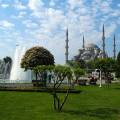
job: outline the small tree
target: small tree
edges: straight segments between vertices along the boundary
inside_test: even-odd
[[[46,80],[47,79],[47,72],[52,72],[54,67],[53,65],[39,65],[33,69],[35,73],[37,73],[37,76],[35,76],[40,78],[41,77],[44,83],[44,86],[46,87],[46,82],[48,81]],[[45,74],[46,74],[46,75]],[[45,76],[44,75],[45,75]],[[37,79],[37,78],[36,78]]]
[[[41,65],[43,66],[38,66],[34,68],[34,71],[38,73],[38,74],[42,74],[40,73],[47,71],[53,72],[52,79],[53,77],[53,84],[52,84],[50,89],[47,85],[46,88],[48,90],[49,90],[53,97],[54,109],[58,111],[61,111],[64,105],[65,104],[69,94],[70,88],[71,90],[70,82],[72,79],[72,72],[70,68],[65,66],[60,65],[54,66],[45,66]],[[66,90],[66,94],[63,101],[61,101],[60,96],[58,94],[58,90],[60,90],[62,86],[63,81],[65,81],[65,79],[68,80],[68,83],[65,89]]]
[[[83,69],[77,68],[75,69],[73,69],[74,77],[75,77],[75,81],[79,82],[78,81],[78,80],[81,76],[85,74],[85,71]]]

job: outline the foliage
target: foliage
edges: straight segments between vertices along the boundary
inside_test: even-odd
[[[26,51],[26,52],[21,61],[21,68],[24,68],[25,70],[30,69],[32,69],[38,65],[54,65],[54,58],[52,54],[46,49],[42,47],[36,46],[37,47],[33,47]]]
[[[46,65],[48,66],[44,65],[38,65],[36,68],[35,66],[33,70],[35,71],[34,72],[38,73],[41,72],[39,73],[46,71],[51,71],[55,68],[54,67],[53,65]]]
[[[87,69],[95,69],[95,64],[94,60],[91,60],[86,63]]]
[[[116,77],[120,77],[120,52],[119,52],[117,57],[116,64],[117,64],[116,67]]]
[[[85,74],[85,71],[83,69],[77,68],[75,69],[73,69],[74,77],[75,75],[75,77],[76,82],[79,78],[80,77]]]
[[[117,56],[117,60],[120,64],[120,51]]]
[[[62,81],[66,78],[68,78],[68,80],[71,80],[72,78],[72,72],[70,68],[70,67],[59,65],[55,66],[55,67],[53,71],[56,77],[57,77],[57,81]]]
[[[85,67],[86,69],[86,62],[84,60],[80,59],[79,59],[75,61],[79,64],[80,68],[84,69]]]
[[[80,68],[84,69],[86,66],[86,64],[84,60],[80,60],[78,61],[68,61],[68,63],[67,63],[70,67],[75,68]]]
[[[1,72],[2,72],[2,75],[5,71],[7,75],[8,73],[10,75],[12,64],[12,58],[8,56],[7,56],[3,58],[3,63],[6,63],[2,66],[1,67],[5,68],[0,70],[4,70],[2,71],[0,71]],[[2,64],[1,62],[0,64]],[[7,68],[7,69],[6,70],[6,68]]]
[[[63,101],[62,102],[59,96],[58,97],[57,91],[61,86],[63,82],[65,79],[69,81],[67,82],[70,83],[72,79],[72,72],[70,68],[70,67],[59,65],[54,66],[50,65],[52,66],[48,65],[50,66],[40,65],[42,66],[38,66],[34,68],[34,72],[35,72],[41,76],[42,76],[43,73],[47,71],[48,73],[48,71],[53,73],[52,75],[53,81],[53,85],[51,86],[52,88],[52,93],[51,93],[53,97],[54,103],[54,109],[58,111],[61,111],[68,97],[69,91],[71,87],[72,86],[68,86],[70,85],[69,83],[67,88],[69,89],[66,89],[66,94]],[[45,86],[47,87],[45,88],[49,90],[49,86]],[[51,88],[50,89],[51,91]]]
[[[4,62],[6,63],[10,62],[8,63],[12,64],[12,58],[8,56],[7,55],[4,59],[3,57]]]
[[[116,64],[116,67],[115,71],[116,69],[115,74],[118,79],[120,76],[120,63],[118,61]]]
[[[116,70],[116,61],[111,58],[105,58],[103,59],[96,59],[95,61],[95,65],[96,69],[100,69],[102,73],[103,75],[104,73],[104,77],[106,81],[107,84],[108,82],[108,86],[110,82],[111,84],[112,77],[111,76],[111,72],[115,72]]]
[[[64,105],[65,104],[68,97],[70,88],[71,88],[70,84],[68,84],[68,88],[66,92],[66,94],[63,101],[61,101],[60,97],[58,95],[56,90],[60,88],[58,87],[60,87],[62,83],[65,79],[69,81],[67,82],[70,83],[72,78],[72,72],[70,68],[66,66],[58,65],[57,65],[54,70],[55,78],[57,79],[54,79],[53,91],[53,95],[52,93],[54,100],[54,109],[58,111],[61,111]]]
[[[93,62],[95,62],[95,67],[96,69],[100,69],[104,72],[111,72],[115,71],[116,64],[115,60],[114,60],[111,58],[106,58],[102,59],[97,59]]]

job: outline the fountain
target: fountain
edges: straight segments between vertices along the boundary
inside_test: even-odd
[[[10,75],[10,83],[30,83],[31,81],[31,71],[30,70],[24,71],[25,70],[20,67],[21,60],[26,51],[26,48],[21,46],[16,46],[15,57],[14,55],[13,63]]]
[[[0,62],[0,82],[3,82],[4,80],[7,81],[8,81],[8,80],[10,76],[11,65],[10,61],[4,62],[6,61],[2,60]]]

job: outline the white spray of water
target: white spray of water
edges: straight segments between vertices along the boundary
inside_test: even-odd
[[[21,60],[26,51],[26,48],[21,46],[17,46],[16,49],[14,58],[12,67],[10,77],[10,82],[14,83],[21,82],[31,82],[31,71],[30,70],[26,71],[23,71],[25,70],[20,67]]]

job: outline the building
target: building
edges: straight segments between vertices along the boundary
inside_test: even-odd
[[[95,44],[91,43],[89,44],[83,45],[85,46],[81,49],[79,49],[79,51],[77,55],[75,56],[74,56],[73,60],[83,60],[87,62],[88,61],[93,60],[97,58],[102,58],[103,56],[103,51]],[[106,58],[107,56],[107,54],[105,53]]]

